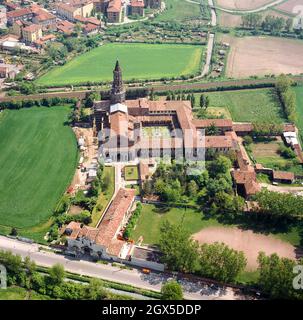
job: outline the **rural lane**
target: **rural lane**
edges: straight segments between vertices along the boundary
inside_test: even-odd
[[[38,266],[50,267],[57,263],[59,263],[63,265],[66,271],[81,275],[84,275],[111,281],[132,285],[139,288],[147,289],[156,291],[160,291],[163,283],[172,277],[165,274],[153,273],[146,275],[136,269],[130,270],[126,270],[115,267],[72,258],[48,252],[39,252],[39,244],[31,244],[22,242],[18,240],[12,239],[6,237],[0,236],[0,249],[10,251],[15,254],[18,254],[24,258],[28,255]],[[228,300],[245,299],[246,297],[235,292],[232,288],[212,289],[208,286],[202,283],[190,281],[185,279],[179,282],[182,284],[184,291],[184,298],[191,300]]]

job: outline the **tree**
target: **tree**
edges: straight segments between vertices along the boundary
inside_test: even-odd
[[[208,167],[209,172],[212,178],[213,177],[214,177],[221,174],[226,174],[231,169],[232,165],[230,159],[222,155],[218,155],[220,156],[215,160],[210,163]]]
[[[265,256],[264,252],[260,252],[258,258],[259,267],[260,275],[259,280],[259,284],[264,292],[270,295],[271,298],[278,299],[298,299],[302,300],[303,296],[302,291],[293,289],[293,280],[295,276],[293,270],[297,263],[293,260],[286,258],[280,258],[277,254],[273,254],[269,256]],[[302,260],[297,264],[302,264],[303,262]]]
[[[167,264],[169,269],[184,272],[193,272],[196,268],[197,264],[198,248],[198,244],[189,237],[189,233],[180,225],[173,225],[166,221],[162,225],[160,229],[160,238],[159,245],[160,249],[163,254],[162,261]]]
[[[11,230],[10,235],[13,236],[17,236],[18,234],[18,232],[16,228],[14,226]]]
[[[215,136],[219,134],[219,130],[214,123],[211,123],[210,126],[208,126],[205,130],[205,134],[211,136]]]
[[[188,185],[187,187],[188,195],[194,197],[196,197],[198,191],[198,187],[196,182],[193,180],[191,180]]]
[[[162,285],[161,292],[162,296],[162,300],[183,300],[183,293],[181,285],[178,282],[174,281],[169,281]]]
[[[259,205],[259,211],[264,214],[277,218],[289,218],[287,219],[296,218],[301,218],[303,215],[303,197],[290,193],[281,193],[269,191],[266,189],[264,189],[256,195],[256,200]]]
[[[102,300],[106,298],[107,297],[107,293],[105,289],[103,288],[102,283],[99,279],[92,279],[89,284],[85,289],[85,298],[89,300]]]
[[[243,143],[248,146],[249,145],[253,143],[253,140],[251,136],[245,136],[243,139]]]
[[[194,94],[191,94],[191,100],[190,98],[191,103],[191,107],[194,108],[195,106],[195,98]]]
[[[65,271],[63,265],[59,264],[56,264],[50,268],[49,272],[51,283],[54,285],[58,285],[62,284],[63,281],[65,277]]]
[[[203,108],[204,108],[205,104],[205,98],[204,94],[201,94],[200,97],[200,107]]]
[[[84,102],[84,106],[87,108],[92,108],[94,104],[94,101],[97,100],[98,96],[97,98],[97,93],[95,92],[92,92],[88,93],[86,97]]]
[[[229,247],[223,243],[216,243],[212,244],[203,244],[200,248],[199,256],[200,266],[201,266],[199,271],[201,275],[205,277],[209,277],[221,281],[226,282],[230,282],[234,281],[239,274],[243,271],[246,265],[246,259],[242,251],[237,251]]]
[[[204,105],[206,110],[208,108],[210,104],[210,100],[209,96],[206,96],[205,100],[205,104]]]

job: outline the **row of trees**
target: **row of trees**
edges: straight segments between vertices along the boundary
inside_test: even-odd
[[[205,277],[211,278],[225,283],[234,281],[241,271],[243,271],[246,265],[246,260],[243,253],[230,248],[223,243],[205,244],[201,246],[191,238],[187,230],[186,230],[180,225],[175,225],[171,224],[167,221],[165,221],[162,226],[160,232],[161,232],[159,245],[162,253],[163,253],[163,262],[167,264],[168,268],[172,270],[188,273],[195,273]]]
[[[275,86],[276,91],[279,98],[281,102],[283,110],[285,114],[289,121],[294,122],[296,121],[296,97],[295,93],[291,88],[293,82],[290,78],[285,75],[280,75],[277,79]]]
[[[131,234],[141,214],[142,209],[142,205],[141,202],[137,202],[136,207],[136,208],[132,214],[132,215],[126,227],[123,235],[125,239],[129,239],[131,238]]]
[[[284,193],[272,192],[266,189],[264,189],[256,195],[256,200],[259,206],[259,211],[265,214],[274,218],[278,218],[293,219],[301,218],[303,215],[303,197],[290,193]]]
[[[247,262],[243,252],[232,249],[222,243],[204,244],[201,246],[189,237],[189,233],[180,225],[173,225],[166,221],[163,224],[161,230],[160,247],[163,254],[163,260],[168,266],[172,270],[183,272],[195,273],[204,277],[211,278],[226,283],[234,283],[239,275],[245,268]],[[257,285],[264,293],[275,299],[303,299],[302,290],[296,290],[294,278],[300,271],[295,272],[295,267],[301,265],[302,267],[303,259],[297,262],[287,258],[279,258],[276,253],[268,257],[261,251],[258,256],[259,272],[259,277]],[[302,284],[298,275],[298,285]]]
[[[285,19],[281,17],[277,17],[270,15],[265,16],[265,19],[261,14],[255,13],[248,13],[250,14],[243,15],[242,18],[242,25],[244,28],[257,29],[261,28],[263,31],[267,31],[272,33],[276,33],[286,30],[284,31],[290,32],[292,29],[293,23],[291,18]]]
[[[193,109],[195,105],[195,95],[193,94],[194,93],[185,95],[186,94],[182,92],[178,94],[177,94],[174,92],[168,92],[170,93],[166,96],[166,100],[169,101],[174,100],[174,101],[179,100],[183,101],[186,100],[191,101],[191,105]]]
[[[265,137],[269,138],[273,136],[277,136],[282,134],[283,132],[283,124],[278,124],[280,123],[257,121],[259,122],[254,122],[252,123],[253,129],[253,135],[257,137]]]
[[[0,263],[6,267],[7,271],[8,286],[17,285],[25,288],[29,290],[33,290],[41,294],[57,299],[76,300],[81,299],[98,300],[119,298],[113,294],[112,294],[104,289],[101,282],[95,278],[87,285],[83,285],[79,283],[65,281],[66,274],[63,266],[58,264],[52,267],[47,275],[39,273],[35,264],[28,256],[23,261],[20,255],[14,255],[10,252],[0,251]]]

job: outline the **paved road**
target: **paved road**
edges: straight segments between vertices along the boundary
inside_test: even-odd
[[[216,6],[213,7],[220,10],[221,10],[228,13],[240,13],[244,14],[251,13],[255,13],[263,11],[267,9],[275,6],[283,2],[285,2],[285,0],[277,0],[255,9],[247,10],[228,9],[222,7]]]
[[[50,267],[58,262],[63,265],[66,271],[74,273],[103,279],[131,285],[141,288],[148,289],[156,291],[160,291],[162,283],[169,279],[166,275],[162,274],[152,273],[148,275],[143,274],[136,269],[132,270],[124,270],[108,265],[104,265],[83,260],[78,260],[65,257],[65,256],[43,251],[39,252],[38,245],[25,243],[12,239],[0,236],[0,249],[4,250],[8,250],[23,257],[29,256],[38,265],[46,267]],[[205,300],[228,300],[245,299],[244,295],[238,295],[230,288],[216,290],[211,289],[207,286],[200,283],[192,282],[185,280],[181,282],[184,290],[184,295],[186,299]]]

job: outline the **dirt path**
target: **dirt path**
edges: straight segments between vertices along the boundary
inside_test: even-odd
[[[269,184],[263,183],[261,183],[261,187],[267,188],[270,191],[282,193],[293,193],[302,195],[303,191],[303,185],[302,187],[286,186],[288,185],[282,186],[277,186]]]
[[[275,253],[282,257],[286,257],[292,259],[296,259],[295,249],[292,245],[275,238],[272,236],[268,236],[261,234],[257,234],[250,230],[242,230],[236,227],[231,228],[219,227],[209,227],[211,228],[206,228],[193,235],[194,239],[201,243],[207,243],[222,242],[236,250],[243,251],[247,259],[247,265],[246,269],[250,271],[256,270],[258,266],[257,259],[259,251],[263,251],[268,255]]]

